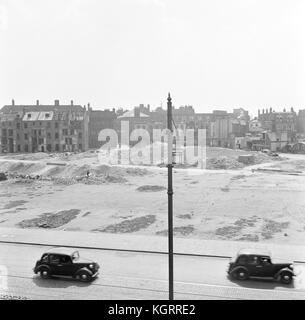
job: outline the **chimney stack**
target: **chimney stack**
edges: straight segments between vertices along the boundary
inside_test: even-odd
[[[73,100],[71,100],[71,106],[73,106]]]
[[[59,106],[59,100],[55,100],[55,106]]]
[[[15,104],[15,102],[13,98],[12,100],[12,106],[16,105]]]
[[[39,106],[39,100],[36,100],[36,105]]]

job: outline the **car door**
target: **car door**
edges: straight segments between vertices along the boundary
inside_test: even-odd
[[[259,265],[257,266],[257,270],[258,276],[263,277],[272,277],[273,275],[273,268],[270,257],[266,257],[262,256],[259,259]]]
[[[258,276],[259,272],[260,272],[259,263],[259,257],[255,255],[249,255],[247,261],[247,266],[250,276]]]
[[[55,275],[61,275],[62,271],[62,266],[60,262],[60,255],[56,254],[50,254],[49,257],[49,265],[51,269],[51,273]]]
[[[60,274],[66,276],[72,276],[74,273],[74,268],[71,257],[68,255],[61,255],[59,264],[60,263],[58,267],[60,270]]]

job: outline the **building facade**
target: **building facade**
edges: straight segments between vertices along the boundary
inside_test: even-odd
[[[0,141],[1,143],[0,152],[65,152],[84,151],[88,149],[88,130],[89,118],[86,108],[79,105],[74,105],[72,100],[70,105],[61,105],[57,99],[53,105],[41,105],[37,99],[36,105],[16,105],[13,99],[12,105],[7,105],[2,108],[0,112]]]

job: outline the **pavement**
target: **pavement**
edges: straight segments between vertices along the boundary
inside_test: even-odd
[[[78,248],[129,251],[167,253],[168,248],[167,237],[158,236],[128,235],[102,233],[69,231],[42,229],[0,228],[0,243],[36,244],[50,246],[66,246]],[[208,240],[188,239],[174,237],[174,254],[181,254],[229,258],[233,256],[241,249],[246,248],[254,248],[258,250],[270,251],[273,257],[279,259],[283,259],[296,262],[305,262],[305,245],[281,245],[274,243],[264,243],[240,241]]]

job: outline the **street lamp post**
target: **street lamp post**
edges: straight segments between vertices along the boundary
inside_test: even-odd
[[[172,104],[170,94],[168,94],[167,105],[167,117],[168,139],[168,166],[167,164],[168,170],[168,192],[167,190],[168,196],[168,255],[169,261],[168,259],[169,275],[169,300],[174,300],[174,294],[173,271],[173,158],[172,160],[173,152],[172,148],[173,146],[173,140],[172,117]]]

